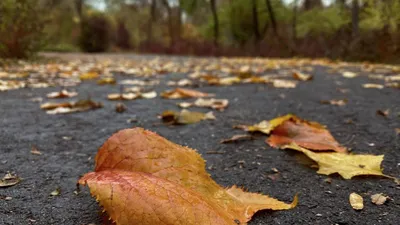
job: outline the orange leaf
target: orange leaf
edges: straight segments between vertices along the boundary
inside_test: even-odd
[[[244,224],[251,219],[252,215],[259,210],[265,209],[280,210],[293,208],[297,203],[297,197],[290,205],[264,195],[253,193],[248,193],[234,186],[228,189],[223,188],[216,183],[205,170],[205,162],[195,150],[175,144],[152,132],[139,128],[123,130],[114,135],[100,148],[96,158],[95,172],[86,175],[78,182],[82,184],[87,183],[91,189],[92,194],[98,198],[113,220],[120,224],[158,224],[155,219],[161,218],[157,215],[162,214],[162,219],[167,224],[237,224],[237,222]],[[122,201],[110,204],[111,196],[118,196]],[[138,203],[138,201],[146,202],[146,204]],[[180,201],[185,201],[181,205]],[[180,216],[176,220],[176,215]],[[119,221],[128,221],[123,223]]]
[[[288,120],[285,121],[280,125],[273,129],[272,134],[267,140],[268,144],[273,147],[277,147],[295,142],[298,145],[311,150],[332,150],[343,153],[347,153],[346,148],[342,146],[338,143],[327,129],[322,125],[318,123],[314,122],[305,121],[293,116]]]
[[[201,97],[214,96],[211,94],[205,93],[198,91],[190,89],[180,88],[176,88],[176,89],[163,92],[161,95],[164,98],[172,99],[187,98],[196,98]]]

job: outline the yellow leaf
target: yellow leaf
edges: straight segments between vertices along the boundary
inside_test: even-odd
[[[294,117],[295,116],[291,114],[287,114],[287,115],[275,118],[269,121],[264,120],[259,123],[250,126],[242,125],[236,126],[236,128],[242,129],[249,132],[261,132],[267,134],[268,134],[274,129],[278,126],[282,124],[284,122]]]
[[[373,175],[389,177],[382,173],[381,164],[385,155],[350,155],[336,152],[316,153],[292,143],[293,144],[286,145],[281,148],[286,149],[291,149],[296,150],[302,152],[306,155],[313,160],[318,163],[319,167],[317,173],[321,174],[328,175],[335,173],[339,174],[345,179],[350,179],[355,176],[364,175]]]
[[[265,209],[279,210],[290,209],[297,205],[297,196],[290,205],[265,195],[254,193],[248,193],[235,186],[226,189],[218,185],[205,170],[205,162],[195,150],[175,144],[152,132],[139,128],[123,130],[115,134],[105,142],[96,156],[95,172],[89,173],[80,179],[79,183],[88,185],[92,193],[100,202],[113,220],[120,224],[140,224],[147,225],[158,224],[160,220],[167,224],[181,224],[194,225],[201,224],[226,225],[246,224],[255,212]]]
[[[354,193],[351,193],[349,197],[349,201],[353,209],[358,210],[362,210],[364,207],[363,200],[362,196],[358,195],[359,194],[352,192]]]
[[[90,80],[95,79],[99,77],[99,74],[96,72],[86,72],[88,73],[84,73],[79,76],[80,79],[83,80]]]

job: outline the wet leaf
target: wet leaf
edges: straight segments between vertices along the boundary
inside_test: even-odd
[[[319,101],[323,104],[328,104],[333,105],[342,106],[346,105],[348,101],[346,100],[348,99],[341,100],[337,100],[333,99],[331,100],[325,100]]]
[[[78,93],[76,92],[68,92],[68,91],[64,89],[65,90],[62,90],[58,92],[52,92],[47,94],[47,97],[50,98],[68,98],[73,97],[78,95]]]
[[[313,79],[313,76],[311,75],[302,73],[298,71],[293,72],[293,75],[292,75],[294,79],[302,81],[308,81]]]
[[[212,96],[212,94],[205,93],[198,91],[190,89],[178,88],[176,88],[176,89],[163,92],[161,95],[164,98],[172,99],[189,98],[195,98]]]
[[[93,101],[90,99],[86,99],[88,100],[81,100],[74,102],[51,103],[45,103],[41,105],[41,108],[45,110],[47,114],[62,114],[80,112],[102,108],[102,104],[98,102]]]
[[[371,88],[378,89],[383,89],[384,87],[384,85],[380,84],[368,83],[366,83],[362,85],[364,88],[373,89]]]
[[[191,111],[185,110],[185,109],[179,112],[173,111],[168,110],[163,112],[160,116],[164,123],[179,124],[191,124],[199,122],[203,120],[214,120],[216,119],[212,112],[206,113]]]
[[[276,88],[295,88],[297,86],[297,82],[296,81],[280,79],[274,79],[272,82],[273,86]]]
[[[389,198],[389,197],[384,195],[383,193],[378,193],[380,194],[375,194],[371,196],[371,202],[377,205],[383,205]]]
[[[347,152],[346,148],[342,146],[338,143],[327,129],[322,125],[316,122],[303,120],[292,115],[285,120],[280,120],[281,123],[276,126],[272,131],[271,136],[267,140],[268,144],[273,147],[278,147],[287,144],[294,143],[308,149],[316,151],[327,150],[333,150],[337,152],[345,153]]]
[[[19,183],[22,180],[16,175],[12,175],[11,173],[7,173],[0,181],[0,188],[3,187],[8,187],[13,186]]]
[[[230,143],[242,140],[247,140],[252,139],[252,136],[250,135],[245,135],[241,134],[243,135],[234,135],[230,138],[221,140],[220,143]]]
[[[383,160],[384,156],[382,155],[354,155],[332,152],[320,152],[316,153],[292,143],[293,144],[282,146],[283,149],[291,149],[296,150],[302,152],[306,155],[313,160],[318,163],[319,167],[317,173],[321,174],[328,175],[336,173],[340,174],[344,179],[350,179],[355,176],[366,175],[370,175],[383,176],[394,179],[393,178],[382,173],[381,164]]]
[[[358,210],[362,210],[364,207],[363,200],[362,196],[361,196],[358,194],[353,192],[353,193],[350,194],[349,199],[350,205],[351,205],[353,209]]]
[[[255,212],[265,209],[280,210],[293,208],[297,203],[297,197],[290,205],[264,195],[246,192],[234,186],[226,189],[218,185],[205,170],[205,162],[196,151],[173,143],[152,132],[137,128],[120,131],[111,137],[100,149],[96,157],[96,163],[95,172],[89,173],[80,179],[79,184],[88,184],[92,195],[96,197],[112,219],[118,224],[158,224],[160,220],[167,224],[182,224],[193,225],[202,224],[229,225],[246,224]]]

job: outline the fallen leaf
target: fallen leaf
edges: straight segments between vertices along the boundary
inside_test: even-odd
[[[125,112],[127,108],[123,103],[117,103],[115,107],[116,112],[121,113]]]
[[[347,71],[343,72],[342,71],[342,76],[346,78],[354,78],[358,76],[359,75],[353,72]]]
[[[139,97],[139,94],[133,93],[111,93],[113,94],[108,94],[107,98],[109,99],[107,100],[118,100],[116,101],[125,100],[133,100]]]
[[[168,110],[163,112],[160,116],[164,123],[179,124],[191,124],[199,122],[203,120],[214,120],[216,119],[212,112],[204,113],[200,112],[190,111],[183,109],[185,110],[179,111],[181,112],[172,111]]]
[[[61,194],[61,190],[58,186],[58,188],[55,188],[57,189],[53,191],[49,194],[52,196],[57,196]]]
[[[147,99],[151,99],[157,97],[157,92],[155,91],[149,91],[151,92],[140,93],[139,97],[142,98]]]
[[[378,110],[376,111],[377,115],[384,116],[382,117],[387,117],[389,115],[390,111],[391,110],[388,109],[384,110]]]
[[[308,81],[313,79],[313,76],[308,74],[304,74],[298,71],[294,71],[292,75],[294,79],[302,81]]]
[[[387,87],[396,88],[400,88],[400,82],[389,82],[385,84]]]
[[[37,147],[33,145],[30,152],[31,152],[31,154],[37,155],[41,155],[42,153],[36,148]]]
[[[188,108],[194,105],[194,103],[188,102],[181,102],[176,104],[178,105],[178,106],[182,108]]]
[[[296,81],[280,79],[274,79],[272,82],[274,87],[277,88],[295,88],[297,86],[297,82]]]
[[[212,96],[212,94],[205,93],[190,89],[179,88],[175,88],[177,89],[171,90],[166,91],[160,94],[164,98],[172,99],[187,98],[195,98]]]
[[[47,94],[47,97],[50,98],[67,98],[76,96],[79,94],[76,92],[69,92],[66,90],[62,90],[58,92],[52,92]]]
[[[205,170],[205,161],[192,149],[175,144],[152,132],[139,128],[122,130],[111,137],[100,149],[96,157],[96,164],[95,171],[87,174],[79,180],[79,184],[87,184],[91,190],[91,194],[96,197],[112,219],[118,224],[157,224],[161,221],[166,224],[185,224],[189,225],[206,224],[225,225],[246,224],[255,212],[265,209],[281,210],[294,208],[297,203],[297,196],[291,205],[264,195],[246,192],[236,186],[226,189],[218,185]]]
[[[102,104],[98,102],[95,102],[89,99],[85,100],[81,100],[74,102],[51,103],[45,103],[41,105],[42,110],[43,109],[48,111],[45,112],[48,114],[64,114],[69,113],[80,112],[97,109],[102,107]]]
[[[264,120],[259,123],[250,126],[244,125],[240,125],[233,127],[236,128],[242,129],[249,132],[261,132],[265,134],[270,134],[270,132],[278,126],[282,124],[283,122],[288,120],[294,116],[294,115],[289,114],[287,115],[275,118],[269,121]]]
[[[359,194],[352,192],[354,193],[351,193],[349,197],[350,205],[351,205],[353,209],[358,210],[362,210],[364,207],[362,195],[361,197]]]
[[[346,105],[348,101],[346,100],[348,99],[341,100],[337,100],[333,99],[331,100],[325,100],[319,101],[323,104],[328,104],[333,105],[342,106]]]
[[[112,85],[116,84],[116,82],[115,78],[111,77],[105,77],[103,78],[102,78],[98,80],[97,79],[97,84],[99,85],[103,85],[112,84]]]
[[[368,89],[372,88],[379,89],[383,89],[384,87],[384,85],[380,84],[368,83],[366,83],[362,85],[364,88],[368,88]]]
[[[383,193],[378,193],[380,194],[375,194],[371,196],[371,202],[377,205],[381,205],[385,203],[389,198],[388,196],[383,195]]]
[[[395,128],[395,131],[397,135],[400,135],[400,128]]]
[[[277,147],[289,144],[294,143],[308,149],[316,151],[325,150],[333,150],[337,152],[343,153],[347,152],[346,148],[342,146],[338,143],[327,129],[322,125],[316,122],[303,120],[293,115],[287,117],[280,120],[278,125],[273,128],[271,135],[267,140],[267,143],[272,147]]]
[[[250,135],[234,135],[230,138],[221,140],[220,143],[228,143],[235,142],[241,140],[245,140],[252,139],[252,136]]]
[[[8,187],[13,186],[19,183],[22,180],[16,175],[12,175],[12,174],[8,172],[0,181],[0,187]]]
[[[100,75],[96,72],[86,72],[88,73],[84,73],[79,76],[80,79],[83,80],[88,80],[97,79],[99,76]]]
[[[314,161],[318,163],[319,167],[317,173],[321,174],[328,175],[336,173],[340,174],[344,179],[350,179],[355,176],[366,175],[371,175],[382,176],[393,179],[393,177],[387,176],[382,173],[381,164],[385,155],[353,155],[334,152],[320,152],[316,153],[292,143],[281,147],[283,149],[291,149],[296,150],[302,152]]]
[[[187,79],[182,79],[178,81],[168,81],[167,84],[169,86],[179,86],[181,87],[185,86],[189,86],[193,85],[193,82],[191,80]]]

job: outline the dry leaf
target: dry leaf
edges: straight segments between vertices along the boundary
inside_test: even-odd
[[[103,78],[102,78],[98,80],[97,79],[97,84],[100,85],[112,84],[112,85],[116,84],[116,80],[112,77],[105,77]]]
[[[273,147],[277,147],[289,144],[294,143],[308,149],[316,151],[321,150],[333,150],[337,152],[345,153],[347,152],[346,148],[342,146],[338,143],[327,129],[322,125],[316,122],[303,120],[293,115],[287,117],[286,120],[280,120],[281,123],[273,129],[271,135],[267,140],[268,144]]]
[[[319,101],[323,104],[328,104],[333,105],[342,106],[346,105],[348,101],[346,100],[348,99],[341,100],[337,100],[333,99],[331,100],[325,100]]]
[[[400,135],[400,128],[395,128],[395,131],[397,135]]]
[[[125,112],[127,108],[123,103],[117,103],[115,107],[116,112],[121,113]]]
[[[158,95],[157,94],[155,91],[150,91],[152,92],[140,93],[113,93],[108,95],[108,99],[111,100],[132,100],[136,99],[141,98],[149,99],[154,98]]]
[[[342,71],[342,76],[346,78],[354,78],[358,76],[359,75],[353,72],[347,71],[343,72]]]
[[[33,145],[30,152],[32,153],[30,154],[38,155],[42,155],[42,153],[36,148],[37,147]]]
[[[97,79],[99,76],[100,75],[96,72],[86,72],[88,73],[84,73],[79,76],[80,79],[83,80],[88,80]]]
[[[380,84],[368,83],[366,83],[362,85],[364,88],[368,88],[383,89],[384,87],[384,85]]]
[[[68,113],[81,112],[100,108],[102,107],[102,103],[92,101],[91,99],[86,99],[88,100],[81,100],[74,102],[51,103],[45,103],[41,105],[41,108],[47,110],[46,113],[49,114],[64,114]]]
[[[58,188],[55,188],[57,189],[53,191],[49,194],[52,196],[57,196],[61,194],[61,190],[58,186]]]
[[[194,105],[194,103],[186,102],[181,102],[176,104],[178,105],[178,106],[182,108],[188,108]]]
[[[389,198],[388,196],[383,195],[383,193],[378,193],[380,194],[375,194],[371,196],[371,202],[377,205],[381,205],[385,203]]]
[[[79,94],[76,92],[69,92],[66,90],[62,90],[59,92],[52,92],[47,94],[47,97],[50,98],[67,98],[76,96]]]
[[[234,186],[228,189],[223,188],[214,181],[205,170],[205,161],[194,150],[173,143],[152,132],[137,128],[120,131],[111,137],[100,149],[96,157],[96,163],[95,172],[89,173],[80,179],[79,184],[88,184],[92,195],[96,197],[112,219],[119,225],[132,224],[157,224],[161,221],[166,224],[178,224],[195,225],[199,224],[228,225],[246,224],[255,212],[265,209],[280,210],[293,208],[297,203],[297,197],[290,205],[264,195],[253,193],[248,193]]]
[[[296,81],[280,79],[274,79],[272,82],[274,87],[277,88],[295,88],[297,86],[297,82]]]
[[[205,93],[190,89],[178,88],[176,88],[176,89],[163,92],[161,95],[164,98],[172,99],[187,98],[196,98],[203,97],[212,96],[212,94]]]
[[[391,110],[387,109],[385,110],[377,110],[376,114],[377,112],[377,116],[378,115],[385,117],[387,117],[389,115],[390,111]]]
[[[245,135],[241,134],[243,135],[234,135],[230,138],[228,139],[224,139],[219,142],[222,143],[229,143],[238,141],[243,140],[253,139],[252,138],[252,136],[250,135]]]
[[[229,102],[227,99],[217,99],[211,98],[213,99],[208,99],[198,98],[194,103],[195,106],[202,107],[208,107],[214,109],[222,110],[226,108],[228,106]]]
[[[167,84],[169,86],[179,86],[181,87],[185,86],[189,86],[193,85],[193,82],[191,80],[187,79],[182,79],[178,81],[168,81]]]
[[[292,75],[294,79],[302,81],[308,81],[313,79],[313,76],[308,74],[304,74],[298,71],[293,72],[293,75]]]
[[[12,175],[11,173],[7,173],[0,181],[0,188],[3,187],[9,187],[17,184],[22,180],[16,175]]]
[[[316,153],[292,143],[292,144],[281,147],[284,149],[291,149],[296,150],[302,152],[306,155],[313,160],[318,163],[319,167],[317,173],[321,174],[328,175],[336,173],[340,174],[344,179],[350,179],[355,176],[364,175],[370,175],[383,176],[394,179],[393,178],[382,173],[381,164],[385,155],[352,155],[340,153],[332,152],[320,152]]]
[[[245,125],[239,125],[234,127],[237,128],[242,129],[249,132],[261,132],[265,134],[270,134],[270,132],[278,126],[282,124],[284,121],[288,120],[294,116],[294,115],[289,114],[287,115],[275,118],[269,121],[261,121],[260,123],[249,126]]]
[[[362,196],[358,195],[359,194],[352,192],[354,193],[351,193],[349,197],[350,205],[351,205],[353,209],[358,210],[362,210],[364,207],[363,200]]]
[[[190,111],[183,109],[185,110],[179,111],[181,112],[172,111],[168,110],[163,112],[160,116],[164,123],[181,124],[191,124],[199,122],[202,120],[214,120],[216,119],[212,112],[205,113],[199,112]]]

